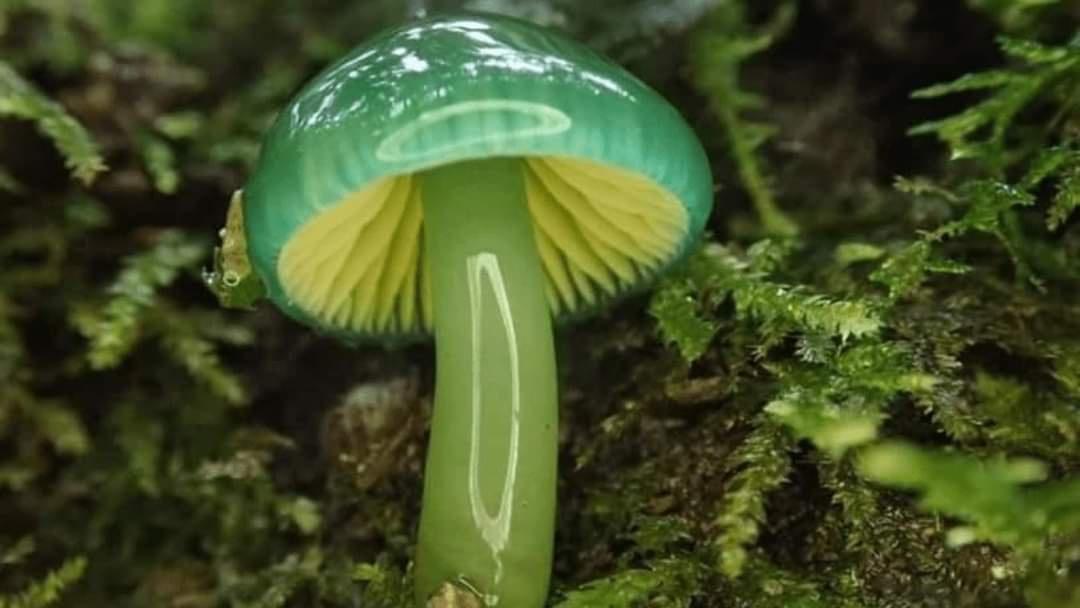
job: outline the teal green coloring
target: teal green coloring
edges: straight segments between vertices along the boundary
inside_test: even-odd
[[[712,204],[712,183],[707,159],[695,135],[673,107],[630,73],[585,47],[552,31],[510,18],[476,14],[463,14],[419,20],[388,32],[364,44],[314,78],[281,113],[265,139],[256,170],[245,190],[245,220],[252,264],[266,286],[270,298],[288,314],[316,328],[350,341],[363,337],[333,327],[301,309],[288,299],[276,271],[280,251],[301,225],[352,192],[381,178],[422,171],[436,166],[470,159],[534,155],[582,158],[642,174],[676,195],[689,212],[689,229],[682,246],[671,258],[672,264],[692,249],[703,229]]]

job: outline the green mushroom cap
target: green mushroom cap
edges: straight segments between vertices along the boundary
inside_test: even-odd
[[[386,33],[361,46],[314,78],[281,113],[265,139],[258,165],[244,193],[244,213],[250,259],[270,298],[293,318],[349,341],[373,337],[423,335],[432,328],[429,269],[422,244],[424,226],[420,172],[454,162],[499,157],[520,158],[550,306],[555,317],[584,314],[651,279],[690,250],[702,231],[712,204],[712,183],[706,156],[690,128],[672,106],[621,67],[555,32],[513,19],[479,14],[459,14],[416,21]]]

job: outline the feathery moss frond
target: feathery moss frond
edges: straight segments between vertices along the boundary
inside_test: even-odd
[[[75,177],[86,185],[90,184],[98,174],[107,169],[104,160],[97,146],[86,129],[59,105],[38,91],[35,87],[25,80],[7,63],[0,61],[0,116],[7,116],[34,121],[42,132],[52,140],[65,159],[65,163]]]
[[[975,159],[998,171],[1017,159],[1007,151],[1007,139],[1025,109],[1033,104],[1050,99],[1060,104],[1052,120],[1059,123],[1068,121],[1080,111],[1080,36],[1064,46],[1047,46],[1031,41],[1001,37],[998,41],[1001,50],[1019,64],[1015,67],[969,74],[949,83],[934,85],[914,92],[912,97],[926,99],[972,91],[989,91],[988,95],[980,102],[965,109],[954,116],[917,125],[908,132],[913,135],[933,134],[949,146],[954,159],[968,158]]]
[[[1080,149],[1075,149],[1062,155],[1061,174],[1051,206],[1047,214],[1047,227],[1052,231],[1059,230],[1080,206]]]
[[[849,597],[841,590],[830,590],[818,581],[778,567],[761,556],[756,556],[747,564],[746,573],[739,581],[735,589],[737,597],[756,597],[754,608],[871,608],[865,604]]]
[[[247,401],[247,393],[238,377],[222,365],[213,342],[202,332],[206,326],[197,326],[196,320],[165,307],[160,307],[152,317],[155,329],[167,354],[194,378],[207,387],[210,391],[230,404],[241,404]]]
[[[968,266],[935,256],[930,242],[926,240],[919,240],[905,247],[887,258],[870,276],[871,280],[882,284],[888,288],[888,298],[894,302],[909,296],[925,282],[931,274],[948,274],[957,275],[966,273],[970,270]]]
[[[737,318],[751,319],[760,326],[767,340],[781,337],[788,332],[797,331],[819,334],[844,340],[873,335],[881,328],[881,321],[869,303],[855,300],[840,300],[811,292],[803,287],[769,281],[763,273],[754,271],[742,260],[720,245],[713,244],[705,248],[702,253],[691,260],[689,274],[704,293],[729,294],[735,303]]]
[[[890,441],[867,448],[860,454],[859,467],[863,474],[876,481],[897,488],[920,491],[922,504],[925,508],[964,519],[970,525],[954,528],[948,537],[954,545],[983,540],[1001,543],[1033,556],[1044,552],[1052,535],[1080,533],[1080,480],[1046,481],[1047,469],[1041,462],[1031,459],[979,459],[938,449],[925,448],[899,441]]]
[[[797,436],[809,439],[819,448],[836,456],[853,447],[865,444],[877,438],[878,428],[884,417],[878,404],[863,404],[853,407],[843,407],[825,398],[823,394],[794,388],[772,400],[764,410],[790,428]]]
[[[765,411],[790,428],[797,436],[811,440],[815,446],[837,458],[850,448],[866,444],[875,439],[891,400],[900,393],[919,395],[933,391],[939,380],[920,368],[903,344],[886,342],[879,343],[869,342],[835,352],[818,363],[796,364],[773,368],[781,380],[782,392],[765,406]]]
[[[980,412],[989,422],[985,435],[992,444],[1015,453],[1033,453],[1045,458],[1071,459],[1080,463],[1080,410],[1071,401],[1045,391],[1036,393],[1031,386],[1006,377],[997,376],[981,371],[976,374],[973,388],[980,405]]]
[[[27,589],[14,596],[0,596],[0,608],[45,608],[56,604],[67,589],[81,579],[85,572],[87,565],[87,560],[81,556],[65,562],[61,567],[50,573],[42,580],[34,583]]]
[[[794,286],[767,280],[768,271],[775,265],[774,254],[760,243],[752,247],[748,258],[740,258],[718,244],[711,244],[690,259],[686,268],[664,282],[651,299],[650,311],[657,320],[659,333],[665,341],[676,345],[686,361],[692,361],[701,355],[712,340],[719,326],[710,318],[715,307],[729,297],[734,301],[737,319],[754,323],[763,336],[763,351],[791,333],[800,332],[819,341],[842,340],[871,336],[879,330],[881,322],[870,303],[856,300],[841,300],[814,293],[801,286]]]
[[[575,590],[568,592],[563,600],[555,604],[555,608],[632,608],[645,605],[675,608],[688,608],[703,575],[702,567],[694,561],[672,558],[649,562],[648,567],[623,570],[611,576],[589,582]]]
[[[733,579],[741,575],[748,559],[748,548],[757,538],[765,518],[765,502],[768,494],[784,483],[791,471],[791,458],[789,452],[793,445],[785,433],[772,424],[762,423],[747,437],[731,456],[728,467],[734,474],[727,483],[723,497],[717,508],[718,513],[714,522],[717,532],[714,543],[718,558],[720,571],[726,576]]]
[[[138,340],[144,317],[154,304],[159,290],[171,284],[182,270],[191,268],[205,258],[208,250],[204,242],[175,231],[169,231],[160,235],[155,245],[148,250],[128,257],[124,262],[125,268],[107,290],[110,298],[105,305],[95,310],[77,311],[73,319],[78,329],[91,342],[87,356],[92,368],[105,369],[117,366],[134,347]]]
[[[709,15],[692,40],[692,70],[695,83],[708,100],[709,106],[724,130],[731,155],[734,159],[741,181],[756,209],[764,232],[771,235],[790,236],[798,233],[798,226],[777,205],[757,150],[775,132],[771,126],[751,121],[742,114],[761,105],[760,98],[742,89],[739,83],[742,64],[754,55],[769,47],[782,32],[789,28],[795,17],[796,5],[792,2],[781,3],[768,26],[757,32],[751,31],[741,3],[729,2],[720,5]]]
[[[159,192],[167,195],[176,193],[180,183],[180,176],[176,166],[176,156],[170,144],[165,140],[153,134],[145,133],[139,140],[139,149],[146,171],[149,175],[155,188]]]
[[[685,361],[692,362],[700,357],[707,349],[718,329],[717,324],[701,311],[702,303],[698,300],[696,292],[688,281],[677,279],[665,282],[654,294],[649,304],[649,313],[656,319],[660,334],[666,341],[675,345]]]

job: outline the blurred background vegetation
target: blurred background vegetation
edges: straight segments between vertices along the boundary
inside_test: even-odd
[[[709,242],[676,276],[608,316],[564,331],[559,341],[563,412],[560,513],[553,607],[1080,607],[1080,213],[1080,4],[1066,0],[416,0],[0,0],[0,607],[394,607],[406,606],[432,370],[430,347],[351,350],[307,332],[265,305],[253,312],[222,309],[205,283],[230,194],[243,184],[273,114],[309,76],[370,34],[420,12],[467,8],[508,13],[561,29],[621,61],[674,101],[707,144],[719,186]]]

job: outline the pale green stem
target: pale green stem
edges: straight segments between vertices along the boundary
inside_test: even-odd
[[[434,412],[426,468],[415,577],[418,607],[444,582],[463,581],[481,593],[488,605],[513,608],[538,608],[544,605],[550,574],[554,531],[557,454],[557,383],[550,313],[545,296],[545,279],[534,241],[531,220],[526,204],[522,162],[504,158],[457,163],[429,170],[421,175],[424,216],[425,252],[430,264],[437,365]]]

